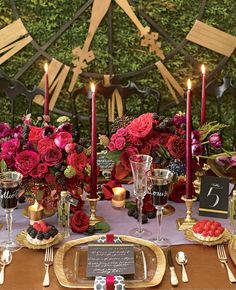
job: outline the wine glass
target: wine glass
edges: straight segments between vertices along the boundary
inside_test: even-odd
[[[138,228],[133,229],[130,231],[130,235],[134,236],[141,237],[144,235],[148,236],[151,235],[151,232],[147,230],[142,227],[142,215],[143,199],[145,196],[147,192],[147,174],[150,169],[150,167],[152,163],[153,158],[148,155],[139,154],[135,155],[132,155],[129,160],[130,160],[130,163],[132,171],[134,186],[134,194],[137,200],[138,214]]]
[[[164,207],[167,203],[169,194],[171,189],[173,177],[173,173],[169,170],[165,169],[154,169],[152,173],[148,176],[148,190],[152,197],[152,203],[156,209],[157,210],[156,214],[157,220],[157,237],[154,241],[158,246],[163,247],[167,247],[170,245],[170,241],[162,236],[162,227],[163,209]]]
[[[4,172],[0,173],[0,193],[1,207],[4,209],[6,217],[7,228],[8,232],[8,237],[7,241],[1,242],[1,247],[3,247],[9,249],[10,251],[14,251],[20,248],[13,240],[12,235],[12,215],[13,211],[17,205],[17,200],[20,183],[21,183],[23,176],[21,173],[14,171],[6,171],[8,172]]]

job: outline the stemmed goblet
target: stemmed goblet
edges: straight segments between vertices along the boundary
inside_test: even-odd
[[[133,229],[130,231],[130,235],[139,237],[152,235],[151,234],[151,232],[147,230],[142,227],[142,215],[143,199],[145,196],[147,192],[147,174],[150,169],[152,162],[153,158],[151,156],[147,155],[139,154],[135,154],[137,155],[132,155],[129,160],[130,160],[130,163],[132,171],[134,186],[134,194],[137,200],[138,214],[138,228]]]
[[[0,193],[1,207],[5,210],[7,227],[8,233],[8,237],[7,241],[1,242],[1,247],[8,248],[11,252],[20,248],[13,240],[12,235],[12,215],[13,211],[17,205],[17,200],[20,183],[21,183],[23,176],[21,173],[14,171],[8,171],[0,173]]]
[[[167,204],[168,198],[171,188],[173,178],[173,174],[174,173],[169,170],[165,169],[154,169],[152,173],[148,176],[148,190],[152,197],[152,203],[156,209],[157,225],[157,237],[154,241],[158,246],[163,247],[167,247],[170,245],[170,241],[162,236],[162,227],[163,209],[166,204]]]

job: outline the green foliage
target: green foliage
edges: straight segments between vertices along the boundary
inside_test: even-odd
[[[87,0],[55,0],[51,1],[45,0],[15,0],[18,12],[25,26],[38,45],[42,46],[66,23],[74,16],[81,6],[85,4]],[[156,21],[172,39],[173,44],[166,40],[163,36],[159,35],[163,50],[166,56],[184,39],[196,20],[202,1],[187,0],[135,0],[135,5]],[[146,47],[141,46],[139,31],[126,14],[113,0],[113,54],[114,73],[121,73],[135,71],[149,64],[154,63],[160,59]],[[55,42],[46,49],[51,56],[72,68],[72,49],[76,47],[82,47],[87,35],[90,22],[91,10],[91,5]],[[235,23],[236,13],[236,0],[212,0],[206,2],[206,6],[202,21],[228,33],[236,36],[236,27]],[[88,66],[85,71],[108,74],[108,41],[107,37],[108,27],[107,18],[104,18],[92,42],[91,47],[96,57]],[[193,67],[183,54],[179,54],[164,63],[182,87],[186,89],[186,80],[190,77],[193,82],[193,86],[199,85],[201,81],[200,68]],[[163,103],[174,102],[171,95],[157,68],[142,75],[132,79],[143,88],[148,86],[161,92]],[[30,44],[10,59],[1,65],[1,69],[12,78],[36,53],[34,47]],[[223,56],[190,42],[183,48],[194,57],[200,63],[206,63],[208,73],[214,69]],[[41,55],[23,76],[19,79],[30,88],[39,83],[43,73],[43,65],[45,58]],[[13,22],[14,18],[9,0],[0,0],[0,29]],[[72,70],[68,76],[59,100],[56,108],[71,111],[68,89],[72,74]],[[233,116],[232,96],[228,97],[222,108],[226,113],[224,123],[230,125],[225,132],[228,139],[232,130]],[[207,97],[207,119],[210,121],[218,119],[215,99],[211,96]],[[234,53],[223,68],[222,75],[229,75],[236,79],[236,72],[235,65],[236,57]],[[194,96],[193,101],[193,124],[198,128],[200,115],[200,99]],[[80,117],[88,115],[88,102],[86,98],[81,98],[76,102]],[[9,102],[0,99],[0,104],[2,109],[1,120],[9,120]],[[97,111],[99,116],[104,116],[105,108],[104,100],[98,96]],[[184,111],[186,106],[182,102],[179,106],[162,113],[166,115],[180,110]],[[130,112],[134,114],[137,112],[138,104],[134,98],[130,106]],[[88,124],[84,120],[81,126],[83,134],[87,134]],[[35,115],[41,114],[43,109],[35,104],[34,109]],[[77,82],[77,87],[92,80],[85,80],[80,77]],[[143,18],[138,17],[144,26],[148,25]],[[151,110],[152,106],[151,100],[147,109]],[[19,119],[24,109],[19,109]],[[103,131],[105,127],[101,125],[98,130]]]

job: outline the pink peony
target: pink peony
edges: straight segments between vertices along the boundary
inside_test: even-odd
[[[66,132],[58,132],[60,133],[56,133],[54,141],[57,146],[58,147],[62,149],[64,149],[67,144],[72,143],[72,135],[70,133]]]
[[[127,127],[127,132],[132,136],[139,138],[144,138],[149,134],[150,134],[153,128],[153,122],[152,113],[147,113],[140,115],[140,116],[132,121]]]
[[[18,149],[20,145],[20,141],[17,139],[12,139],[7,141],[2,144],[2,152],[7,154],[10,155],[15,155],[17,150]]]

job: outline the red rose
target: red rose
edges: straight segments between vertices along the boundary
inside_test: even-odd
[[[49,166],[53,166],[61,162],[62,158],[62,153],[60,149],[55,146],[55,147],[48,148],[42,155],[42,160],[45,164]]]
[[[43,163],[39,163],[38,167],[37,168],[38,171],[40,176],[44,176],[48,171],[48,169],[47,164]]]
[[[176,159],[185,159],[186,145],[186,140],[178,136],[174,135],[168,139],[167,146],[166,146],[171,156]]]
[[[145,113],[140,116],[132,121],[127,127],[127,130],[130,135],[139,138],[143,138],[145,137],[152,131],[153,127],[153,122],[152,113]]]
[[[130,163],[129,159],[131,155],[139,154],[138,149],[132,146],[130,146],[126,148],[121,152],[120,158],[121,160],[121,164],[123,165],[124,169],[129,171],[131,170]]]
[[[82,211],[79,210],[72,215],[70,219],[70,225],[73,232],[78,233],[82,233],[86,231],[88,229],[89,225],[89,217]]]
[[[76,171],[76,173],[79,177],[80,179],[84,179],[85,173],[85,171],[84,170],[88,163],[88,159],[85,153],[83,151],[80,153],[73,153],[68,155],[67,158],[67,165],[69,165],[73,166]]]
[[[46,174],[45,177],[46,182],[49,184],[56,184],[56,177],[54,175],[50,174]]]
[[[17,139],[12,139],[7,141],[2,144],[2,152],[7,154],[10,155],[15,155],[17,150],[18,149],[20,145],[20,141]]]
[[[39,154],[33,151],[27,150],[25,150],[16,155],[15,160],[15,166],[17,170],[23,174],[23,176],[27,176],[31,170],[32,170],[36,167],[37,167],[40,161],[40,157]]]
[[[29,141],[37,143],[37,142],[43,138],[43,129],[38,127],[32,126],[30,127],[29,138],[28,136]]]
[[[45,137],[39,141],[37,145],[38,152],[41,154],[42,154],[49,148],[56,147],[54,142],[53,139],[52,139],[48,137]]]

